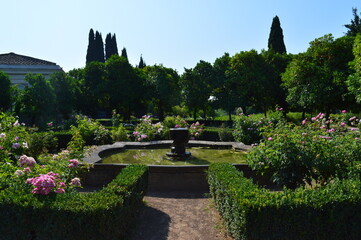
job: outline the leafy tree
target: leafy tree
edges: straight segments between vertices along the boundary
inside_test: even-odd
[[[282,86],[282,79],[281,74],[284,73],[286,68],[292,59],[292,55],[284,53],[278,53],[271,50],[269,51],[264,51],[261,53],[264,58],[266,62],[269,66],[267,76],[269,84],[268,94],[270,95],[273,105],[278,105],[284,109],[284,113],[285,115],[288,109],[288,105],[286,99],[286,90]]]
[[[351,65],[354,72],[353,74],[349,76],[347,81],[348,89],[355,97],[357,102],[361,104],[361,34],[358,34],[355,39],[353,47],[353,53],[355,58],[354,59]]]
[[[146,65],[146,64],[143,59],[141,55],[139,65],[137,66],[138,68],[142,69],[147,66]]]
[[[211,95],[212,90],[212,86],[215,82],[214,77],[214,71],[212,65],[209,63],[201,60],[193,69],[186,69],[182,76],[181,81],[183,93],[185,100],[185,104],[193,113],[194,120],[196,118],[198,110],[203,110],[204,116],[206,119],[206,113],[209,106],[209,99]]]
[[[128,59],[127,52],[125,46],[122,50],[121,56],[125,58],[127,61]]]
[[[29,86],[26,86],[21,95],[17,104],[16,110],[20,116],[25,118],[24,120],[31,124],[35,124],[40,127],[45,126],[46,122],[53,120],[55,117],[55,113],[54,109],[56,97],[54,93],[54,90],[49,81],[41,74],[27,74],[25,79],[29,84]]]
[[[11,106],[11,82],[9,76],[3,72],[0,71],[0,111],[4,111],[8,110]]]
[[[346,35],[349,36],[355,36],[359,33],[361,33],[361,21],[360,17],[357,12],[357,8],[352,8],[353,16],[354,18],[352,19],[350,24],[345,24],[344,26],[348,29]]]
[[[234,82],[238,82],[238,84],[242,87],[238,89],[238,94],[241,99],[240,105],[245,112],[246,107],[253,107],[258,110],[262,111],[266,114],[267,110],[272,106],[271,96],[268,94],[270,89],[271,83],[267,77],[267,75],[269,72],[269,66],[262,55],[258,54],[256,50],[252,50],[250,51],[243,51],[233,56],[230,63],[232,71],[232,77]]]
[[[173,69],[164,67],[161,65],[156,65],[152,66],[144,67],[144,72],[146,76],[146,83],[148,95],[155,106],[157,106],[159,120],[162,121],[164,120],[164,112],[171,110],[171,107],[179,103],[180,96],[179,77],[178,73]]]
[[[276,52],[277,53],[286,53],[286,48],[284,42],[283,30],[282,29],[280,25],[280,21],[277,15],[273,19],[272,23],[269,37],[268,42],[268,46],[269,50],[272,50]]]
[[[329,34],[315,40],[311,42],[307,52],[296,56],[290,63],[282,77],[284,84],[288,91],[287,100],[290,104],[297,105],[305,109],[315,109],[326,112],[326,117],[328,117],[332,109],[342,108],[348,106],[346,80],[349,74],[348,63],[353,59],[352,52],[353,37],[343,37],[336,40]]]
[[[93,29],[90,29],[88,41],[88,45],[86,57],[86,63],[93,62],[91,61],[96,61],[95,48],[95,37]]]
[[[92,62],[87,64],[84,70],[84,79],[82,93],[83,95],[82,100],[84,101],[82,105],[82,112],[95,117],[99,110],[106,108],[107,104],[106,99],[106,86],[107,88],[106,77],[105,64],[100,62]]]
[[[216,107],[221,108],[227,111],[229,116],[229,120],[232,120],[232,114],[236,107],[240,106],[241,99],[238,93],[242,87],[236,79],[232,77],[231,68],[230,64],[231,58],[227,52],[221,57],[216,59],[213,65],[214,70],[215,82],[212,94],[215,97],[214,104]]]
[[[52,87],[53,87],[56,98],[56,106],[55,106],[57,114],[60,115],[61,119],[68,119],[73,111],[75,110],[75,95],[77,92],[77,87],[75,84],[76,80],[71,77],[67,74],[63,72],[58,72],[53,74],[52,74],[49,80],[50,80]]]
[[[107,74],[107,89],[109,96],[109,103],[111,109],[116,109],[124,115],[125,119],[130,119],[131,114],[134,114],[140,108],[142,99],[144,98],[144,84],[141,77],[137,73],[134,68],[130,65],[126,58],[117,55],[113,55],[110,59],[108,59],[105,65]]]

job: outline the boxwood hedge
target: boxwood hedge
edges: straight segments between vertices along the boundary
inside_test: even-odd
[[[210,186],[210,192],[215,201],[216,205],[226,224],[228,232],[236,239],[303,239],[359,239],[361,235],[361,183],[359,179],[335,180],[331,183],[318,189],[299,188],[293,191],[285,189],[283,191],[273,192],[259,187],[230,164],[211,164],[208,171],[208,179]]]
[[[74,192],[70,193],[49,195],[45,196],[35,195],[24,191],[11,189],[6,189],[0,192],[0,239],[48,240],[49,239],[55,240],[59,239],[76,240],[120,239],[124,239],[142,202],[147,186],[148,167],[141,165],[132,165],[127,167],[109,184],[101,190],[96,192],[82,193]]]

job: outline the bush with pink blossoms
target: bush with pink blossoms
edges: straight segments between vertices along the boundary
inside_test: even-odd
[[[46,173],[48,174],[41,174],[37,177],[27,179],[26,182],[28,184],[32,184],[34,187],[32,191],[33,194],[47,195],[53,192],[54,193],[64,193],[66,187],[65,183],[61,181],[59,174],[51,172]]]
[[[197,121],[196,123],[192,123],[188,129],[189,129],[189,134],[191,139],[199,138],[202,135],[203,131],[204,124],[201,124]]]
[[[68,168],[77,168],[79,164],[79,161],[76,159],[72,159],[68,161],[69,163]]]
[[[35,166],[36,162],[34,158],[33,157],[29,157],[25,155],[22,155],[19,159],[19,163],[20,167],[30,167],[30,168]]]
[[[163,133],[163,127],[162,123],[159,122],[155,124],[152,124],[151,116],[147,115],[145,115],[140,119],[140,123],[135,127],[135,131],[133,132],[133,136],[135,140],[140,142],[143,141],[150,141],[152,140],[161,138],[161,137]]]

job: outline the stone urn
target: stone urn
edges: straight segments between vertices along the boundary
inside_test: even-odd
[[[170,137],[173,141],[173,144],[171,148],[171,152],[168,152],[166,155],[171,158],[176,160],[180,160],[185,159],[191,156],[191,152],[186,152],[186,144],[188,143],[189,137],[189,132],[188,128],[170,128]]]

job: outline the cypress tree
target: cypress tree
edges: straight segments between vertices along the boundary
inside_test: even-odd
[[[94,33],[93,29],[90,29],[89,36],[87,52],[86,57],[86,63],[88,63],[96,60],[95,55],[95,40]]]
[[[125,46],[122,50],[121,56],[126,58],[128,60],[127,52]]]
[[[283,31],[280,25],[280,21],[277,15],[273,19],[272,23],[269,37],[268,42],[268,49],[271,50],[272,50],[277,53],[286,53],[286,48],[284,42],[284,40]]]
[[[111,56],[113,53],[113,45],[112,38],[110,33],[108,33],[105,40],[105,57],[107,61]]]
[[[141,55],[139,65],[137,67],[141,69],[145,67],[146,67],[146,65],[144,61],[143,60],[142,56]]]
[[[116,36],[117,35],[113,34],[112,39],[112,50],[113,54],[119,55],[118,52],[117,44],[116,40]]]
[[[95,39],[95,51],[94,49],[96,60],[94,61],[105,62],[104,53],[104,46],[101,34],[97,31],[96,30]]]

